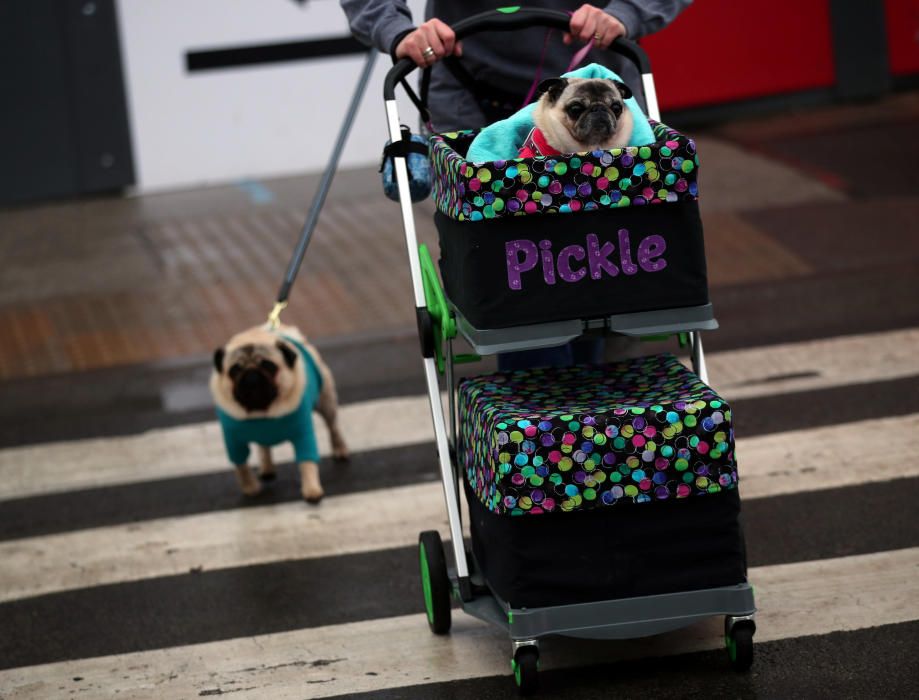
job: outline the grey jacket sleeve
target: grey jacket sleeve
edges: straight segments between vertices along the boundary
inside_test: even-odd
[[[692,0],[614,0],[604,8],[606,12],[619,20],[625,27],[627,31],[627,38],[634,40],[662,29],[670,23],[687,7],[691,4]]]
[[[407,3],[403,0],[340,0],[340,4],[348,19],[350,28],[354,36],[363,43],[373,46],[386,53],[391,53],[396,39],[415,28]]]

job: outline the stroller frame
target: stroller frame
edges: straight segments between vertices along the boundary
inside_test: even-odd
[[[429,312],[411,202],[405,154],[394,156],[394,163],[427,386],[452,544],[452,560],[448,565],[437,531],[422,532],[420,539],[421,570],[429,623],[435,633],[447,633],[450,625],[450,597],[458,600],[466,613],[506,630],[512,641],[512,666],[519,690],[526,695],[537,687],[538,641],[550,635],[597,639],[620,639],[642,637],[675,630],[712,616],[725,616],[725,642],[735,669],[746,670],[752,661],[752,636],[755,631],[753,587],[747,582],[724,587],[538,608],[514,608],[494,593],[481,573],[470,569],[471,554],[464,547],[458,484],[463,477],[457,462],[457,418],[453,342],[448,338],[444,355],[449,415],[445,417],[435,351],[434,322]],[[581,319],[490,330],[475,329],[456,308],[450,308],[459,333],[479,355],[559,345],[592,330],[631,336],[689,333],[693,369],[705,384],[708,380],[700,331],[718,328],[710,304],[698,307],[620,314],[600,319]],[[457,38],[483,31],[507,31],[536,25],[567,29],[570,17],[564,13],[541,9],[506,8],[473,16],[454,25]],[[632,60],[639,67],[649,117],[659,121],[660,115],[649,60],[639,45],[619,38],[610,48]],[[387,74],[384,87],[385,107],[391,143],[403,140],[394,87],[416,67],[409,59],[401,59]]]

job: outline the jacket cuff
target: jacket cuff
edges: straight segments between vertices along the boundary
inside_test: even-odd
[[[384,47],[388,49],[390,56],[394,57],[396,47],[401,39],[416,28],[409,18],[400,17],[400,19],[389,24],[382,30],[376,42],[377,46]]]
[[[395,63],[397,59],[395,54],[397,46],[402,40],[406,36],[414,30],[414,26],[401,31],[393,37],[389,46],[389,55]]]

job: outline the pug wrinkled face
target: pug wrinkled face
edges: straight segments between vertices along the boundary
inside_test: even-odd
[[[295,386],[296,380],[293,371],[297,361],[297,351],[280,341],[273,343],[245,343],[234,347],[220,348],[214,353],[214,365],[220,375],[219,388],[224,397],[231,398],[249,413],[265,412],[279,399],[285,399]]]
[[[539,87],[542,94],[534,116],[535,123],[542,131],[548,143],[563,153],[605,149],[627,145],[633,126],[631,113],[624,104],[624,100],[632,96],[631,90],[622,82],[608,79],[553,78],[542,82]]]

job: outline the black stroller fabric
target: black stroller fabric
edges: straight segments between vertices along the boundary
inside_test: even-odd
[[[563,605],[728,586],[746,582],[746,555],[739,517],[740,501],[736,489],[706,497],[620,508],[607,508],[534,518],[497,515],[487,510],[466,485],[466,495],[469,506],[472,547],[476,563],[496,595],[516,608]]]
[[[580,318],[597,318],[616,314],[706,305],[709,301],[701,224],[696,201],[658,207],[626,208],[621,210],[584,212],[574,216],[523,217],[464,224],[435,213],[441,253],[440,267],[447,297],[475,329],[492,329]]]
[[[561,156],[526,158],[483,164],[469,163],[463,156],[474,134],[468,131],[432,137],[437,230],[441,249],[441,271],[447,297],[474,328],[490,329],[577,318],[595,318],[614,314],[705,305],[709,303],[702,228],[697,199],[698,160],[693,141],[660,124],[654,126],[658,141],[652,145]]]

